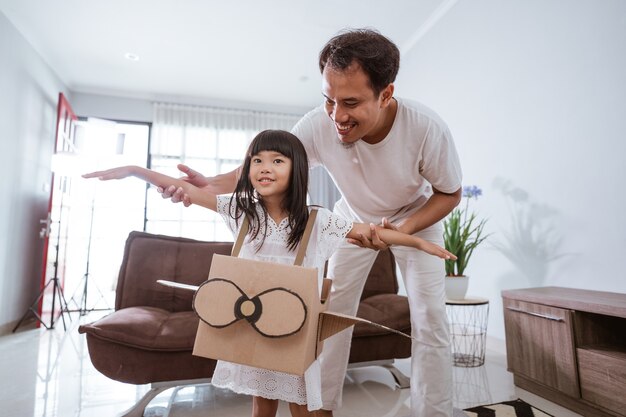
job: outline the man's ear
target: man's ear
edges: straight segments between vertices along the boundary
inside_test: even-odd
[[[388,106],[391,102],[392,97],[393,98],[394,89],[394,85],[395,84],[391,83],[388,85],[382,90],[380,95],[381,99],[381,106],[384,107]]]

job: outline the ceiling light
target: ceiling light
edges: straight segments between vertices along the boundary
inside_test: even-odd
[[[129,52],[128,52],[123,56],[127,59],[131,61],[137,61],[139,60],[139,56],[136,54]]]

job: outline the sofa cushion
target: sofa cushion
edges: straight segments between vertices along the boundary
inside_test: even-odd
[[[401,331],[409,333],[411,328],[408,299],[406,297],[395,294],[379,294],[360,301],[357,316],[388,327]],[[375,326],[360,323],[355,326],[353,337],[363,337],[384,335],[390,332]]]
[[[170,312],[156,307],[129,307],[114,312],[92,323],[80,326],[79,333],[87,333],[95,337],[115,343],[146,350],[157,351],[192,351],[199,321],[195,311]]]

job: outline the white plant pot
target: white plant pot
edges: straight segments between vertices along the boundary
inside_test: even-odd
[[[447,299],[456,300],[461,300],[465,299],[468,287],[469,277],[464,275],[465,276],[445,276],[445,291]]]

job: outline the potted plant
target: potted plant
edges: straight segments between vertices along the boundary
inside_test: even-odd
[[[489,235],[483,235],[483,230],[486,223],[485,219],[479,220],[474,212],[469,212],[469,203],[470,199],[475,199],[482,195],[482,190],[475,185],[463,187],[462,197],[466,199],[464,208],[455,208],[444,220],[444,240],[445,248],[456,256],[456,260],[445,260],[446,280],[446,296],[450,299],[463,299],[467,290],[468,278],[464,273],[473,252]]]

